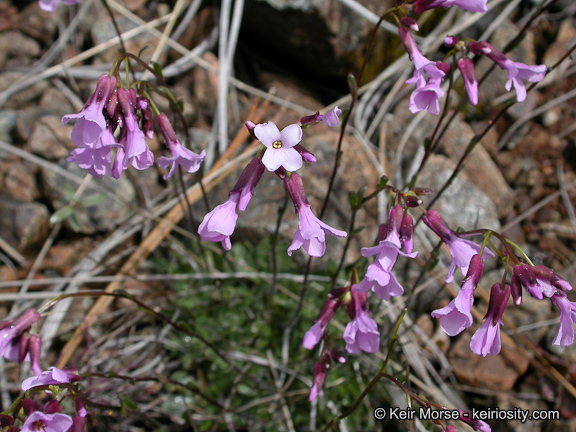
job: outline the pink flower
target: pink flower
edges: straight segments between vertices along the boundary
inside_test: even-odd
[[[51,12],[55,11],[59,2],[59,0],[39,0],[39,4],[40,8],[44,10],[44,11]],[[74,4],[79,3],[80,0],[62,0],[62,3],[66,5],[70,5]]]
[[[326,126],[333,127],[338,126],[339,122],[339,118],[342,112],[342,111],[337,105],[334,109],[327,113],[322,115],[318,111],[314,115],[302,117],[300,121],[302,126],[315,124],[319,122],[323,122]]]
[[[341,303],[341,301],[328,298],[325,303],[319,317],[313,326],[305,334],[303,342],[303,346],[305,349],[312,350],[318,343],[321,339],[328,325],[335,314]]]
[[[460,412],[460,416],[459,420],[467,424],[472,427],[475,431],[484,432],[491,432],[491,429],[489,425],[483,421],[474,419],[472,413],[461,410],[457,410]]]
[[[472,325],[473,319],[471,313],[471,309],[474,299],[474,290],[483,272],[483,264],[479,255],[474,255],[471,260],[466,278],[463,279],[461,288],[456,297],[448,305],[443,308],[435,310],[431,314],[432,317],[441,319],[441,326],[445,333],[451,336],[455,336]]]
[[[161,157],[156,161],[161,168],[167,168],[170,164],[172,166],[169,172],[163,176],[164,180],[170,177],[175,173],[178,166],[182,166],[187,172],[192,173],[198,171],[202,162],[204,161],[206,154],[204,149],[199,155],[184,147],[182,145],[178,139],[167,116],[163,113],[158,116],[158,124],[168,144],[171,153],[171,157]]]
[[[365,292],[371,289],[379,299],[389,301],[391,297],[401,295],[405,292],[403,288],[399,283],[393,273],[391,272],[399,254],[406,257],[413,258],[417,256],[417,252],[413,253],[405,253],[400,250],[401,240],[401,234],[406,241],[407,231],[410,231],[410,220],[404,218],[402,206],[398,204],[390,209],[387,226],[381,226],[381,237],[385,227],[386,236],[377,246],[369,248],[361,248],[361,254],[366,257],[377,255],[377,259],[373,263],[369,265],[365,277],[354,289],[359,292]],[[411,249],[409,241],[407,246]]]
[[[97,141],[100,136],[107,127],[107,122],[103,112],[105,106],[109,97],[115,90],[117,81],[115,77],[104,74],[99,78],[96,90],[87,101],[80,113],[76,114],[71,114],[63,116],[62,123],[66,124],[72,119],[78,119],[72,130],[72,142],[79,147],[92,147]]]
[[[35,411],[30,414],[22,425],[20,429],[21,432],[61,432],[69,430],[73,423],[72,419],[67,415],[59,413],[50,414],[46,414],[40,411]]]
[[[482,250],[481,246],[471,241],[462,239],[448,227],[437,211],[430,209],[427,214],[422,217],[423,222],[430,228],[448,245],[451,255],[451,264],[446,279],[446,283],[452,282],[454,278],[453,273],[458,266],[463,274],[467,274],[471,258]],[[484,251],[483,259],[487,256],[493,256],[492,252],[487,247]]]
[[[440,86],[441,86],[442,78],[436,78],[430,77],[426,80],[423,75],[418,75],[417,88],[412,93],[410,98],[409,109],[413,114],[421,111],[426,110],[431,114],[436,115],[440,115],[440,109],[439,98],[444,96],[445,93]]]
[[[515,62],[510,59],[486,42],[473,42],[469,44],[470,51],[478,55],[486,55],[499,66],[503,69],[507,70],[508,74],[508,80],[505,86],[508,91],[514,86],[517,94],[517,101],[522,103],[526,98],[526,88],[521,80],[525,80],[531,82],[538,82],[544,79],[547,69],[546,65],[541,65],[529,66],[519,62]]]
[[[355,286],[352,286],[350,292],[352,296],[352,301],[349,307],[349,312],[352,320],[348,324],[345,329],[343,337],[346,343],[346,349],[349,353],[358,354],[362,351],[369,353],[374,353],[379,350],[380,342],[380,336],[376,322],[369,316],[370,312],[368,308],[366,293],[360,293],[355,290]]]
[[[276,125],[271,121],[266,123],[256,125],[254,129],[254,133],[260,142],[267,148],[262,158],[262,162],[268,171],[275,171],[282,166],[288,171],[295,171],[302,167],[303,162],[302,157],[293,147],[301,141],[302,137],[302,131],[300,126],[296,124],[289,125],[280,132]]]
[[[237,182],[231,192],[239,192],[240,196],[238,206],[238,210],[241,212],[245,211],[254,193],[255,188],[259,182],[264,172],[265,168],[260,159],[256,157],[252,159],[242,172]]]
[[[73,368],[68,368],[64,370],[60,370],[55,367],[51,367],[46,371],[42,372],[39,376],[27,378],[22,383],[22,390],[26,391],[34,387],[50,385],[58,385],[64,383],[69,383],[81,380],[81,376],[79,374],[77,369]]]
[[[204,217],[198,229],[198,233],[203,240],[213,242],[220,242],[225,250],[231,250],[231,244],[230,237],[234,231],[238,216],[236,211],[240,197],[240,192],[231,192],[228,199],[225,203],[218,206]]]
[[[35,309],[29,309],[14,321],[5,321],[0,323],[0,355],[10,361],[16,361],[21,363],[25,359],[27,351],[28,336],[27,334],[33,324],[40,320],[41,316]],[[24,346],[20,343],[24,341]]]
[[[66,159],[68,163],[76,162],[79,167],[86,170],[96,178],[100,179],[105,175],[112,175],[111,164],[111,151],[113,147],[120,147],[120,144],[117,143],[111,128],[107,126],[94,144],[90,146],[80,146],[71,152],[71,156]]]
[[[291,256],[293,251],[298,250],[301,246],[311,257],[320,257],[324,255],[326,249],[325,240],[325,235],[328,234],[335,237],[346,237],[348,233],[333,228],[324,223],[314,216],[310,205],[303,205],[298,213],[299,217],[299,225],[292,242],[288,250],[288,255]]]
[[[474,70],[474,65],[471,59],[467,58],[462,58],[457,61],[457,66],[461,73],[463,78],[466,91],[471,104],[476,106],[478,103],[478,84],[475,77]]]
[[[488,11],[487,4],[487,0],[417,0],[414,4],[414,11],[418,14],[430,9],[440,7],[444,7],[457,6],[463,9],[471,12],[482,13]]]
[[[486,357],[489,354],[498,355],[501,349],[500,330],[500,325],[502,322],[502,317],[508,301],[511,291],[510,286],[506,284],[502,290],[500,283],[497,283],[492,286],[488,308],[484,323],[471,338],[470,347],[473,353]]]
[[[553,341],[553,345],[557,345],[564,347],[571,345],[574,341],[574,331],[573,324],[576,323],[576,304],[567,299],[565,292],[559,291],[549,299],[560,309],[560,325],[557,333]]]
[[[293,251],[298,250],[301,246],[310,256],[317,257],[323,256],[326,250],[325,239],[326,234],[336,237],[346,237],[348,233],[332,228],[315,217],[308,202],[301,177],[297,173],[293,173],[289,176],[285,176],[283,180],[287,191],[294,204],[295,210],[299,217],[299,224],[293,240],[287,252],[290,257]]]

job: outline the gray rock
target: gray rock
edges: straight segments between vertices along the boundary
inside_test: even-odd
[[[79,213],[86,215],[82,219],[80,225],[80,233],[91,234],[98,232],[108,232],[123,222],[132,212],[129,205],[135,201],[136,196],[135,189],[125,175],[118,180],[108,177],[103,178],[102,180],[92,179],[92,182],[98,182],[105,188],[114,192],[123,199],[126,204],[122,204],[108,196],[103,197],[97,204],[85,207],[78,207]],[[75,190],[77,185],[66,186],[71,182],[50,169],[42,168],[41,173],[45,195],[56,211],[69,203],[64,192],[66,188]],[[66,170],[83,178],[87,173],[75,164],[71,164],[60,160],[59,165]],[[83,195],[84,198],[97,192],[88,189]]]
[[[47,208],[42,204],[34,202],[27,202],[17,201],[7,197],[0,197],[0,230],[4,239],[21,253],[25,253],[38,246],[46,239],[49,226],[49,213]]]
[[[11,96],[9,100],[5,103],[4,107],[9,108],[18,109],[23,108],[32,101],[40,97],[47,88],[49,84],[45,81],[40,81]],[[15,82],[25,78],[26,74],[18,72],[5,72],[0,74],[0,93],[12,86]]]
[[[34,128],[27,142],[28,148],[34,153],[46,159],[55,160],[67,157],[75,147],[72,142],[71,137],[72,125],[63,125],[59,117],[51,116],[44,116],[39,119]]]
[[[12,143],[12,134],[16,125],[17,116],[17,112],[13,110],[6,109],[0,111],[0,140],[10,143]],[[0,158],[4,158],[1,153],[0,154]]]
[[[40,56],[40,47],[37,41],[24,35],[18,31],[8,31],[0,33],[0,68],[5,67],[8,60],[13,57],[18,57],[18,65],[21,66],[30,63],[31,59]]]

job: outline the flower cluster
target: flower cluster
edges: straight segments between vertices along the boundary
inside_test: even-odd
[[[97,178],[109,175],[117,179],[130,165],[139,170],[144,170],[153,165],[154,157],[145,139],[152,139],[154,132],[154,117],[152,112],[150,99],[144,94],[137,94],[136,89],[119,87],[116,76],[103,75],[99,78],[96,90],[87,101],[80,113],[65,115],[61,122],[65,124],[73,119],[77,120],[72,131],[72,141],[77,148],[73,150],[67,162],[76,162],[80,168],[85,169]],[[171,165],[171,170],[163,177],[166,179],[174,174],[179,165],[189,172],[197,171],[205,157],[204,150],[199,156],[181,145],[166,115],[159,113],[157,121],[170,149],[171,157],[160,157],[157,164],[164,169]],[[115,150],[115,159],[111,160]]]
[[[31,361],[31,369],[36,375],[40,375],[42,369],[40,364],[41,344],[41,338],[34,334],[30,334],[31,326],[39,321],[41,317],[39,313],[34,309],[28,309],[25,313],[15,320],[4,321],[0,322],[0,356],[4,357],[6,360],[21,363],[25,361]]]
[[[345,288],[338,288],[331,291],[317,320],[306,333],[303,340],[303,347],[311,351],[325,336],[328,325],[341,305],[346,307],[350,320],[345,329],[343,336],[346,346],[346,352],[353,354],[358,354],[362,351],[373,354],[379,350],[380,342],[380,335],[377,324],[370,316],[366,293],[358,292],[355,285]],[[310,400],[316,398],[323,384],[327,370],[331,364],[331,360],[341,363],[345,363],[345,358],[335,350],[329,350],[327,343],[322,345],[322,353],[319,361],[315,363],[313,383],[310,394]]]
[[[484,41],[465,41],[455,36],[446,36],[445,45],[454,49],[446,57],[460,53],[461,57],[456,62],[456,66],[461,73],[464,83],[465,90],[472,105],[478,105],[478,83],[475,77],[473,60],[466,56],[467,50],[476,55],[486,55],[499,66],[508,72],[508,80],[505,87],[509,92],[513,85],[517,95],[517,101],[522,103],[526,98],[526,90],[522,80],[530,82],[540,82],[544,77],[547,70],[545,65],[530,66],[513,61]],[[409,84],[416,84],[416,90],[411,94],[409,108],[412,113],[425,110],[437,116],[440,112],[439,98],[443,97],[445,93],[441,86],[443,80],[450,71],[450,65],[440,61],[434,62],[426,58],[419,50],[412,36],[410,31],[418,31],[418,24],[414,19],[405,17],[400,20],[399,37],[415,67],[414,76],[405,82]],[[482,13],[487,11],[487,0],[416,0],[413,5],[414,12],[418,14],[433,8],[456,6],[471,12]]]
[[[292,243],[288,249],[288,256],[302,247],[310,256],[319,257],[324,255],[326,248],[325,240],[326,234],[336,237],[346,237],[346,232],[335,229],[321,221],[314,215],[307,198],[302,179],[295,171],[302,167],[304,161],[313,164],[317,159],[300,144],[303,133],[300,124],[292,124],[281,130],[272,122],[257,125],[249,121],[246,126],[250,133],[263,144],[260,150],[242,172],[236,184],[229,193],[228,200],[205,215],[198,229],[199,236],[205,241],[220,242],[225,250],[231,250],[230,237],[235,230],[238,214],[246,209],[255,189],[265,170],[275,173],[283,181],[284,186],[292,201],[299,218],[299,224]],[[337,107],[325,115],[316,114],[302,119],[301,123],[307,125],[322,122],[330,126],[337,125],[341,110]]]

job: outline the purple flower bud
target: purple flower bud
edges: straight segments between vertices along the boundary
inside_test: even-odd
[[[255,133],[254,135],[254,130],[256,126],[256,124],[252,121],[247,121],[245,124],[246,127],[249,133],[252,137],[252,138],[257,140]]]
[[[43,411],[48,414],[51,414],[58,413],[62,412],[63,408],[59,402],[57,400],[53,399],[53,400],[49,401],[43,405]]]
[[[85,432],[85,418],[81,416],[74,416],[72,420],[73,420],[73,423],[71,429],[69,429],[69,432]]]
[[[457,61],[457,66],[461,73],[463,78],[466,91],[471,104],[476,106],[478,103],[478,84],[475,77],[474,70],[474,65],[471,59],[467,58],[462,58]]]
[[[236,184],[230,192],[240,192],[240,197],[238,205],[238,210],[241,212],[245,211],[253,195],[255,188],[259,182],[265,170],[265,168],[260,158],[253,158],[242,172]]]
[[[313,385],[312,385],[309,397],[309,401],[313,401],[318,395],[323,385],[325,379],[326,373],[326,368],[324,362],[320,361],[315,362],[313,369]]]
[[[481,420],[474,420],[472,413],[467,412],[462,410],[457,410],[460,412],[460,416],[459,420],[467,424],[477,431],[482,432],[491,432],[491,428],[488,424]]]
[[[406,252],[410,254],[413,250],[413,220],[410,214],[406,213],[403,218],[400,229],[400,239],[403,246]]]
[[[401,25],[412,31],[416,32],[419,31],[419,27],[417,21],[414,19],[409,17],[405,17],[400,20]]]
[[[541,265],[537,265],[531,268],[536,277],[536,279],[542,283],[546,282],[555,288],[564,291],[568,291],[572,290],[570,283],[557,275],[555,271],[545,266]]]
[[[446,46],[450,48],[453,47],[459,42],[460,38],[457,36],[447,35],[444,40],[445,47]]]
[[[506,284],[502,289],[500,284],[497,283],[492,286],[488,308],[484,323],[476,332],[471,339],[470,345],[471,351],[486,358],[487,354],[498,355],[501,349],[500,330],[500,326],[503,314],[510,296],[511,288]]]
[[[31,368],[36,377],[42,373],[41,360],[41,337],[36,335],[31,335],[29,339],[29,343],[28,350],[30,354]]]
[[[342,364],[346,363],[346,359],[343,354],[336,350],[332,350],[329,354],[331,359],[336,362]]]
[[[407,206],[407,207],[414,208],[419,207],[423,203],[422,199],[419,198],[415,196],[410,195],[405,198],[405,202]]]
[[[339,118],[342,112],[342,110],[337,106],[327,113],[322,115],[318,112],[314,114],[309,116],[305,116],[300,119],[300,123],[302,126],[306,126],[315,124],[319,122],[323,122],[326,126],[333,127],[338,126],[339,122]]]
[[[317,160],[315,156],[301,145],[297,144],[294,148],[302,157],[304,161],[305,162],[309,163],[313,163],[317,162]]]
[[[511,279],[510,288],[511,286],[511,293],[513,301],[515,305],[520,306],[522,303],[522,287],[518,279],[514,274]]]
[[[530,265],[526,264],[521,264],[523,265],[518,265],[513,268],[513,273],[520,285],[526,288],[531,295],[539,300],[543,300],[543,295],[542,290],[536,281],[536,277]]]

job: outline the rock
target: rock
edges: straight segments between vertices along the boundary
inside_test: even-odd
[[[32,202],[40,197],[35,176],[38,169],[34,166],[29,166],[15,157],[11,157],[0,165],[0,189],[4,195],[16,200],[27,202]]]
[[[61,91],[53,87],[49,87],[44,93],[39,103],[39,107],[55,116],[60,118],[64,115],[77,112],[68,99],[63,95]]]
[[[18,31],[8,31],[6,32],[0,33],[0,69],[6,66],[8,60],[13,57],[17,57],[17,65],[22,66],[30,64],[32,58],[37,58],[40,54],[40,45],[33,39],[24,35]]]
[[[136,196],[135,189],[126,176],[122,176],[118,181],[110,177],[106,177],[101,180],[94,179],[90,181],[100,183],[107,189],[115,192],[127,204],[122,204],[108,196],[103,197],[97,204],[86,207],[81,207],[82,199],[96,193],[100,194],[89,187],[80,199],[79,213],[86,215],[80,225],[80,232],[87,234],[92,234],[96,232],[108,232],[123,222],[133,212],[129,205],[135,201]],[[75,190],[78,185],[66,186],[71,182],[48,168],[41,168],[41,173],[45,195],[56,211],[69,203],[64,194],[66,188]],[[71,164],[60,160],[59,165],[66,170],[82,177],[86,176],[86,171],[82,170],[75,164]]]
[[[31,102],[36,99],[38,99],[47,88],[49,84],[45,81],[40,81],[11,96],[4,105],[4,108],[20,109],[26,107]],[[25,78],[26,74],[19,72],[5,72],[0,74],[0,93],[12,86],[15,82]]]
[[[12,110],[5,110],[0,110],[0,140],[5,142],[12,143],[12,134],[14,130],[16,125],[16,121],[18,116],[16,111]]]
[[[473,353],[470,349],[470,342],[473,331],[468,328],[459,338],[450,350],[448,357],[454,373],[461,383],[476,387],[485,388],[492,390],[509,391],[512,389],[517,379],[527,371],[529,365],[529,361],[516,347],[512,345],[504,339],[502,341],[502,350],[498,356],[489,355],[486,357],[479,356]]]
[[[500,225],[497,208],[492,199],[485,191],[479,188],[475,182],[471,181],[463,175],[458,175],[439,200],[435,202],[434,207],[453,230],[461,227],[465,230],[471,230],[479,228],[499,229]],[[431,188],[437,193],[450,177],[456,165],[444,156],[431,155],[423,174],[419,177],[418,185]],[[429,199],[425,196],[424,203]]]
[[[244,14],[240,38],[255,51],[276,67],[285,67],[293,71],[298,71],[308,79],[317,79],[321,86],[334,84],[341,87],[349,71],[359,69],[368,36],[374,25],[361,18],[341,2],[327,2],[312,0],[248,0],[245,7],[248,12]],[[398,42],[397,36],[390,38],[382,31],[377,38],[373,57],[370,65],[373,70],[380,71],[385,56],[394,50],[382,48],[392,39]],[[363,2],[363,6],[378,14],[392,6],[394,2],[387,0]]]
[[[28,148],[34,153],[45,159],[55,160],[67,157],[75,147],[71,139],[72,125],[63,125],[59,117],[51,116],[44,116],[39,119],[37,123],[35,123],[34,128],[27,142]]]
[[[49,225],[49,213],[47,208],[42,204],[34,202],[29,203],[15,200],[7,197],[1,197],[2,204],[0,207],[0,231],[4,239],[12,246],[22,253],[28,252],[35,247],[39,245],[46,239]]]
[[[18,29],[23,33],[35,39],[47,43],[52,42],[57,29],[60,15],[59,13],[46,12],[39,7],[38,2],[34,2],[22,10],[18,18]]]

